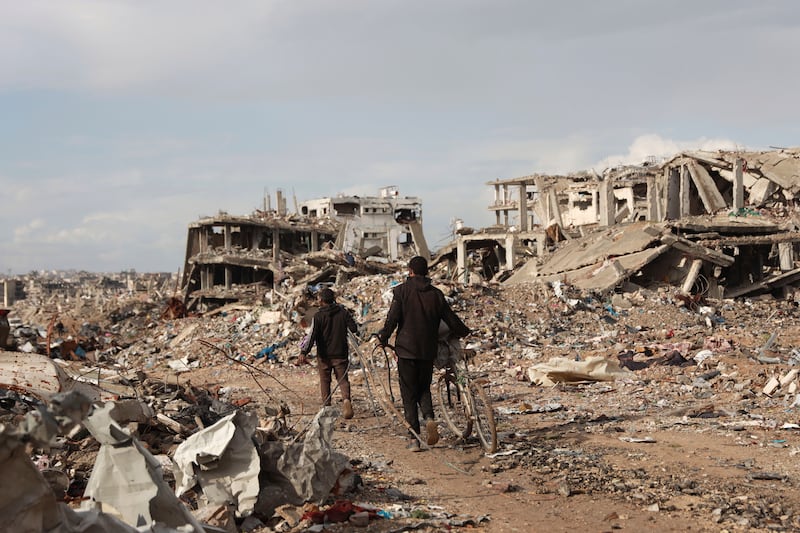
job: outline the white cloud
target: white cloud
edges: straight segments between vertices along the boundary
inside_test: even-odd
[[[280,188],[301,200],[338,194],[375,195],[383,185],[397,185],[403,195],[422,197],[429,240],[436,241],[454,216],[475,227],[492,222],[490,181],[537,173],[562,173],[662,156],[684,149],[735,147],[727,137],[766,144],[787,144],[796,138],[798,69],[789,68],[800,45],[795,3],[778,0],[765,5],[738,0],[709,0],[682,10],[661,1],[489,2],[482,0],[401,1],[337,0],[243,0],[232,3],[205,1],[76,0],[63,2],[0,2],[0,138],[0,178],[5,232],[0,233],[1,258],[18,270],[46,266],[168,268],[182,261],[187,223],[221,209],[239,214],[261,205],[262,190]],[[627,147],[632,132],[669,132],[639,136]]]
[[[14,243],[21,244],[26,244],[26,240],[30,237],[35,235],[39,230],[44,228],[46,224],[44,220],[40,218],[36,218],[21,226],[18,226],[13,229]]]
[[[657,134],[648,134],[637,137],[629,146],[628,153],[608,156],[593,165],[597,171],[620,165],[641,164],[652,158],[659,160],[663,158],[672,156],[682,151],[693,150],[704,150],[708,151],[741,149],[742,147],[734,141],[727,139],[711,139],[703,137],[693,140],[684,141],[664,138]]]

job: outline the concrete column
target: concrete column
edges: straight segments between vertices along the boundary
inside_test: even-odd
[[[689,271],[683,284],[681,288],[681,292],[686,295],[691,295],[691,290],[699,274],[703,263],[702,259],[694,259],[690,267]]]
[[[679,202],[680,208],[679,213],[679,217],[688,216],[690,215],[690,173],[687,165],[682,165],[680,172],[680,187]]]
[[[602,226],[612,226],[615,222],[615,200],[613,190],[613,184],[610,179],[603,179],[599,185],[599,204],[600,210],[599,224]]]
[[[201,275],[201,289],[205,290],[213,288],[213,271],[211,266],[202,266]]]
[[[539,258],[546,254],[547,251],[546,246],[546,242],[547,238],[545,232],[539,232],[536,236],[536,254]]]
[[[312,230],[311,232],[310,239],[310,245],[311,249],[308,251],[313,252],[319,250],[319,234],[316,230]]]
[[[647,220],[652,221],[658,221],[658,205],[659,199],[656,188],[656,181],[654,176],[647,177],[647,201],[648,207],[647,216]]]
[[[285,215],[285,200],[283,196],[283,192],[280,188],[276,192],[277,213],[281,216]]]
[[[667,189],[666,194],[667,199],[666,206],[666,219],[673,220],[680,218],[680,172],[675,168],[671,167],[664,170]]]
[[[511,271],[514,267],[515,261],[515,256],[514,252],[515,240],[516,240],[514,234],[507,234],[505,241],[505,260],[506,258],[505,270]]]
[[[226,290],[230,290],[232,286],[232,268],[226,264],[224,273],[225,279],[225,288]]]
[[[794,254],[793,243],[787,242],[785,243],[778,243],[778,248],[780,264],[780,270],[785,271],[794,270]]]
[[[460,277],[465,285],[469,282],[469,273],[466,267],[467,252],[466,247],[466,242],[462,236],[459,236],[457,243],[457,279]]]
[[[665,196],[664,192],[665,182],[657,179],[655,179],[656,199],[657,197],[656,208],[656,221],[660,221],[664,220],[664,212]]]
[[[744,208],[744,196],[743,173],[743,160],[740,158],[735,158],[733,166],[733,209],[738,210]]]
[[[519,184],[519,230],[523,232],[528,230],[528,221],[527,198],[527,188],[525,184]]]
[[[399,255],[399,251],[398,240],[400,232],[394,229],[390,229],[387,233],[387,245],[389,258],[393,261],[397,259]],[[362,239],[362,244],[359,248],[363,250],[363,236]],[[421,256],[425,254],[420,253]]]
[[[278,228],[272,228],[273,252],[273,259],[272,257],[273,262],[277,262],[280,257],[280,233]]]
[[[3,307],[11,307],[15,301],[16,291],[16,287],[17,283],[16,280],[5,280],[2,285],[3,289]]]
[[[226,251],[230,251],[232,246],[232,239],[231,226],[226,224],[224,227],[224,248]]]

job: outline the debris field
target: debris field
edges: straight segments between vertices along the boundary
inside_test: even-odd
[[[0,531],[465,531],[645,531],[800,531],[800,486],[795,466],[800,448],[800,288],[795,246],[800,239],[794,202],[800,159],[798,149],[765,152],[686,152],[658,165],[613,169],[601,175],[533,176],[495,182],[497,226],[478,231],[460,226],[454,242],[431,255],[422,234],[420,203],[386,187],[380,199],[351,197],[302,203],[309,216],[289,215],[280,196],[276,213],[266,209],[246,218],[220,214],[190,225],[184,274],[36,274],[4,283],[0,337]],[[458,438],[439,420],[442,440],[416,454],[406,449],[398,397],[389,409],[368,364],[380,350],[372,335],[383,325],[395,285],[405,280],[407,258],[418,253],[431,257],[431,277],[473,333],[463,341],[473,377],[480,377],[493,408],[499,439],[499,449],[487,454],[476,437]],[[360,331],[351,344],[350,369],[355,417],[344,420],[336,390],[331,407],[322,407],[316,368],[299,362],[300,345],[317,307],[317,293],[328,286],[357,319]],[[338,207],[351,215],[363,207],[370,215],[339,222],[315,215]],[[382,370],[398,389],[390,364]],[[518,188],[519,201],[508,195],[508,187]]]

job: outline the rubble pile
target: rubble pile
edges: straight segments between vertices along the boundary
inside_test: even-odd
[[[394,287],[405,279],[406,256],[429,253],[421,229],[419,199],[401,198],[390,187],[377,198],[340,197],[304,203],[304,216],[288,215],[280,195],[279,208],[240,218],[223,213],[190,224],[184,274],[32,274],[5,286],[0,341],[0,464],[21,483],[0,485],[0,531],[14,524],[28,531],[344,531],[358,526],[383,531],[491,528],[499,516],[443,492],[434,479],[407,476],[409,463],[394,443],[407,434],[390,409],[376,403],[359,356],[377,349],[372,336],[384,323]],[[417,471],[430,474],[440,462],[449,470],[453,493],[470,486],[484,505],[500,493],[517,508],[536,502],[607,504],[603,528],[658,529],[677,520],[714,530],[790,531],[800,529],[800,499],[794,465],[800,446],[800,271],[793,256],[799,218],[793,202],[799,157],[793,150],[776,153],[685,153],[661,165],[618,169],[603,175],[537,176],[494,182],[498,227],[482,232],[460,227],[456,240],[431,262],[431,278],[472,331],[463,346],[495,409],[500,448],[484,455],[474,437],[446,436]],[[329,286],[360,323],[350,363],[357,417],[344,421],[336,407],[320,407],[316,372],[297,357],[317,306],[317,293]],[[508,212],[519,211],[520,228],[510,226]],[[518,188],[520,201],[512,200],[507,187]]]
[[[443,277],[436,281],[474,332],[466,345],[477,353],[473,368],[490,377],[503,448],[481,467],[488,479],[524,470],[529,484],[542,494],[603,495],[632,502],[652,511],[682,510],[722,525],[792,529],[800,523],[794,497],[777,497],[758,484],[794,484],[792,471],[776,466],[800,447],[795,409],[800,403],[797,387],[797,301],[766,296],[739,300],[703,300],[687,306],[671,285],[622,285],[612,294],[590,293],[560,283],[508,286],[487,282],[464,286]],[[353,489],[367,496],[376,489],[363,486],[387,474],[368,452],[334,437],[336,412],[319,411],[315,400],[280,385],[281,372],[296,373],[295,358],[305,319],[313,310],[315,285],[306,285],[272,300],[238,301],[197,316],[163,319],[156,298],[96,309],[84,319],[73,314],[63,332],[78,324],[83,355],[76,358],[56,349],[66,341],[47,323],[16,324],[11,334],[46,354],[46,333],[50,329],[50,364],[62,387],[42,391],[12,377],[22,371],[43,372],[44,367],[19,368],[20,355],[32,366],[35,352],[0,353],[3,434],[12,435],[32,425],[24,421],[48,401],[74,388],[92,400],[91,418],[103,416],[97,425],[84,417],[57,437],[38,440],[30,456],[13,452],[16,461],[28,460],[74,509],[81,500],[95,502],[95,512],[135,528],[144,500],[131,501],[130,513],[120,501],[104,500],[125,487],[108,475],[102,483],[92,474],[105,464],[110,445],[119,454],[124,441],[131,465],[142,460],[143,482],[160,495],[176,493],[165,504],[186,521],[166,523],[154,513],[146,521],[176,528],[193,523],[291,529],[301,523],[330,520],[338,508],[327,509]],[[720,462],[742,474],[725,482],[683,479],[679,473],[659,470],[635,452],[581,444],[584,435],[594,435],[638,447],[658,445],[663,435],[715,434],[737,446],[784,450],[774,464]],[[403,279],[397,273],[357,276],[335,287],[340,299],[360,320],[363,338],[378,329],[387,311],[391,287]],[[348,520],[432,520],[436,512],[411,505],[401,491],[380,506],[363,501],[343,511]],[[299,454],[309,453],[298,440],[327,442],[318,461],[331,467],[313,494],[303,490],[320,471],[298,472]],[[429,523],[480,524],[484,519],[451,512]],[[13,310],[13,316],[48,317],[42,310],[32,314],[21,299]],[[314,426],[327,436],[312,439]]]

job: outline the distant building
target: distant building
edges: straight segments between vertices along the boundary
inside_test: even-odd
[[[200,297],[228,299],[233,285],[260,284],[271,288],[282,270],[281,254],[297,255],[320,250],[322,245],[334,239],[339,228],[328,220],[301,220],[260,211],[249,216],[233,216],[223,213],[210,217],[205,217],[189,225],[182,286],[186,295],[200,291]]]
[[[299,204],[299,214],[313,218],[328,218],[343,223],[334,246],[338,249],[361,256],[382,255],[393,261],[405,257],[421,255],[430,260],[430,254],[422,229],[422,201],[416,197],[400,197],[397,186],[388,186],[380,189],[380,197],[339,196],[310,200]]]
[[[4,307],[7,308],[12,306],[15,301],[24,299],[25,297],[24,287],[21,281],[16,279],[7,279],[0,282],[0,290],[2,295],[2,299],[0,307]]]
[[[264,210],[259,210],[248,216],[235,216],[222,212],[215,216],[203,218],[189,225],[182,284],[184,296],[206,300],[234,300],[238,298],[236,289],[248,285],[259,285],[270,289],[287,274],[286,270],[294,258],[327,250],[349,253],[362,258],[377,257],[392,261],[417,255],[430,256],[422,230],[422,212],[420,198],[399,197],[397,186],[381,188],[379,197],[341,196],[317,199],[295,204],[297,213],[289,215],[282,191],[278,190],[275,211],[269,197],[264,198]]]

